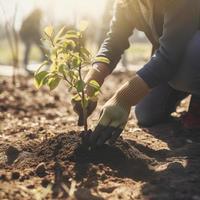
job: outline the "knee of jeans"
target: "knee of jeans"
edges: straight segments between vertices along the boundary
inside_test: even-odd
[[[200,64],[195,62],[198,61],[200,61],[199,50],[200,52],[200,31],[198,31],[194,36],[190,42],[186,51],[186,60],[188,60],[190,62],[194,62],[196,64]]]
[[[133,118],[137,121],[138,125],[142,126],[143,127],[149,127],[154,125],[160,122],[163,118],[163,116],[162,116],[158,113],[145,111],[141,108],[139,106],[135,106],[135,107],[132,112]]]
[[[170,86],[175,89],[178,90],[186,92],[196,91],[197,88],[200,83],[199,75],[200,71],[199,65],[200,61],[200,55],[199,57],[200,47],[200,31],[198,31],[193,38],[190,43],[187,50],[181,66],[177,74],[169,83]]]

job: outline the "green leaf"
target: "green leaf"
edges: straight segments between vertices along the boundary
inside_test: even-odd
[[[82,80],[78,80],[75,85],[76,88],[78,92],[82,92],[84,90],[85,86],[85,82]]]
[[[46,85],[51,77],[52,75],[53,74],[49,73],[44,77],[43,81],[43,85]]]
[[[44,61],[37,69],[35,73],[35,76],[38,72],[39,74],[39,72],[44,66],[48,65],[48,61]]]
[[[66,39],[64,40],[59,42],[60,48],[61,50],[62,48],[61,52],[64,53],[66,53],[71,50],[73,50],[76,46],[75,40],[74,42],[72,39]]]
[[[73,101],[77,101],[77,102],[81,101],[81,97],[77,94],[73,96],[72,99]]]
[[[65,65],[64,64],[60,64],[58,67],[58,72],[62,73],[60,74],[65,74]]]
[[[81,63],[81,59],[79,57],[75,57],[72,59],[72,63],[73,67],[78,68],[76,67],[80,67]]]
[[[75,30],[69,30],[69,32],[68,30],[66,34],[70,34],[77,35],[77,31]]]
[[[83,61],[85,65],[86,64],[90,64],[91,62],[91,54],[90,53],[86,48],[82,47],[81,46],[80,53],[81,57],[85,60]]]
[[[48,85],[51,91],[55,89],[59,84],[59,82],[62,80],[60,78],[56,77],[54,78],[50,78],[48,82]]]
[[[57,71],[57,65],[54,63],[52,63],[50,67],[50,71],[53,72]]]
[[[54,43],[57,43],[60,39],[61,41],[61,36],[62,36],[65,30],[65,26],[60,29],[60,30],[56,35],[54,39]]]
[[[47,36],[51,38],[53,35],[54,30],[52,26],[47,26],[46,28],[45,26],[44,32]]]
[[[100,91],[100,86],[98,82],[94,80],[92,80],[89,82],[89,86],[91,86],[94,90],[95,88],[95,92]]]
[[[34,77],[34,84],[37,89],[38,89],[45,84],[44,81],[45,77],[49,74],[48,73],[47,71],[43,71],[36,73]]]
[[[71,70],[66,72],[65,70],[65,75],[71,77],[69,78],[73,81],[71,82],[76,82],[78,80],[78,76],[77,73],[74,73],[76,72]]]
[[[80,50],[82,55],[89,57],[91,56],[90,52],[85,48],[82,47]]]
[[[72,40],[67,40],[67,46],[66,44],[67,48],[71,48],[72,49],[76,47],[76,43]]]
[[[65,34],[65,38],[68,39],[72,39],[73,40],[81,38],[80,37],[80,33],[76,31],[69,31]]]

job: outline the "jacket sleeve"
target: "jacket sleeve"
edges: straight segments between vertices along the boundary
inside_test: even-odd
[[[159,41],[160,45],[159,49],[156,52],[147,64],[140,70],[136,73],[152,88],[162,83],[166,82],[172,79],[180,65],[188,46],[190,41],[196,32],[199,28],[200,12],[200,0],[171,0],[164,12],[164,21],[163,32],[162,36]]]
[[[133,32],[134,28],[134,26],[130,19],[128,15],[128,6],[126,5],[121,5],[121,3],[116,3],[115,5],[113,17],[111,23],[109,33],[108,31],[107,36],[104,41],[100,48],[100,49],[94,61],[94,63],[102,62],[108,64],[108,66],[111,72],[114,69],[121,58],[121,56],[125,50],[129,47],[129,36],[131,36]],[[121,1],[116,1],[119,2]]]

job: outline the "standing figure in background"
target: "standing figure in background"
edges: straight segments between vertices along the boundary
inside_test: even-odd
[[[26,70],[29,62],[29,56],[31,48],[31,47],[34,43],[40,50],[42,54],[42,59],[44,59],[45,55],[45,51],[41,41],[41,27],[42,11],[39,9],[35,9],[25,18],[22,24],[20,31],[20,36],[22,40],[25,45],[25,50],[23,62]]]

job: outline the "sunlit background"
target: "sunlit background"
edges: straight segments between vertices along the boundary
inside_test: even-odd
[[[16,8],[18,10],[16,18],[17,16],[16,24],[18,28],[19,28],[22,21],[24,17],[26,17],[32,10],[36,8],[40,8],[44,13],[44,22],[45,24],[49,24],[61,22],[65,21],[67,23],[74,23],[76,19],[77,20],[84,17],[88,17],[96,19],[96,20],[100,18],[103,12],[105,5],[106,1],[110,1],[108,0],[0,0],[0,5],[5,11],[7,16],[6,17],[10,19],[13,15]],[[4,18],[4,17],[0,17],[0,22],[3,22]],[[1,16],[3,16],[2,11],[1,12]]]
[[[6,24],[10,26],[14,25],[16,32],[19,33],[22,25],[24,20],[36,9],[40,9],[43,14],[41,20],[40,30],[42,31],[43,28],[48,25],[52,25],[55,27],[60,27],[64,25],[67,27],[77,27],[77,24],[82,20],[87,20],[89,23],[89,25],[87,33],[86,42],[89,47],[94,55],[98,51],[99,47],[104,39],[109,28],[110,21],[112,16],[113,6],[115,0],[0,0],[0,65],[5,65],[12,64],[12,57],[10,51],[9,43],[7,39],[7,34],[5,30]],[[136,32],[135,37],[135,42],[133,46],[126,52],[126,55],[123,59],[122,65],[127,65],[132,64],[137,65],[141,65],[149,58],[150,52],[150,45],[141,33]],[[41,53],[37,45],[33,44],[31,47],[30,56],[30,62],[39,62],[41,59]],[[19,34],[19,57],[20,63],[22,63],[26,48],[23,41]],[[134,39],[132,37],[131,41]]]

